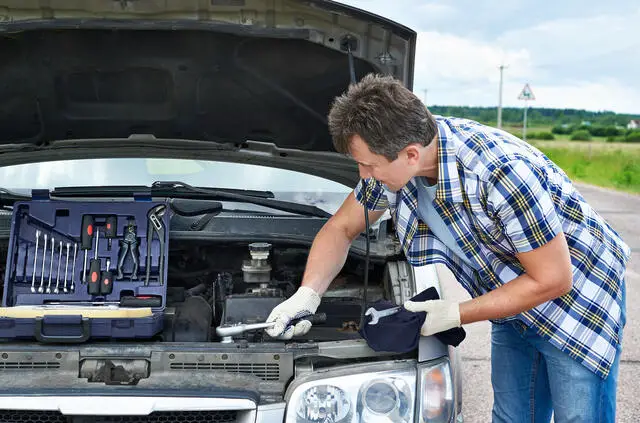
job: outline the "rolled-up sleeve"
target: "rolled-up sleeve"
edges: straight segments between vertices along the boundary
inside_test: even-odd
[[[383,185],[379,182],[371,178],[365,180],[361,179],[354,190],[354,195],[358,202],[359,202],[369,210],[376,211],[386,210],[389,204],[385,192]]]
[[[562,230],[561,222],[556,212],[551,196],[546,187],[546,182],[543,173],[533,165],[523,160],[516,160],[502,164],[492,172],[493,178],[488,190],[488,200],[501,224],[504,234],[518,252],[525,252],[533,250],[545,244],[557,236]]]

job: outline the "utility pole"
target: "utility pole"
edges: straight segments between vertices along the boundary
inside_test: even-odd
[[[427,103],[427,95],[428,89],[423,89],[424,96],[424,100],[423,101],[426,107]]]
[[[497,125],[498,129],[502,129],[502,101],[503,79],[503,70],[507,67],[503,64],[499,66],[500,72],[499,96],[498,106],[497,117]]]

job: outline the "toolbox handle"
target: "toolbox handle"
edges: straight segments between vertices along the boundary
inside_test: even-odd
[[[81,343],[87,341],[90,337],[91,330],[90,319],[86,317],[81,316],[81,333],[78,335],[46,335],[42,332],[44,324],[44,317],[41,316],[36,318],[35,331],[35,338],[39,341],[45,343]],[[55,324],[55,321],[49,321],[54,324]]]

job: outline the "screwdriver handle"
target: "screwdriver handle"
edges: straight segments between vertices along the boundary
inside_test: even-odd
[[[117,234],[117,215],[110,215],[106,217],[104,233],[105,238],[107,238],[108,242],[108,250],[112,249],[111,248],[113,238],[116,238]]]
[[[110,270],[106,270],[101,273],[100,284],[100,295],[106,295],[111,294],[113,290],[113,274]]]
[[[94,220],[92,215],[87,214],[82,216],[81,241],[81,249],[90,250],[92,246],[92,241],[94,233]]]
[[[88,280],[88,293],[91,295],[100,295],[101,291],[100,282],[101,272],[101,268],[100,259],[96,259],[92,258],[90,261],[90,268]]]

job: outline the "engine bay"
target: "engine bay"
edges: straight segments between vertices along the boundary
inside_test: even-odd
[[[309,247],[287,244],[282,246],[264,242],[236,243],[185,242],[173,242],[168,264],[167,308],[165,312],[165,329],[162,334],[162,339],[170,342],[225,342],[216,332],[215,328],[243,324],[248,325],[264,323],[274,307],[294,293],[302,281]],[[312,326],[310,333],[294,341],[312,340],[317,341],[359,338],[357,330],[363,306],[364,289],[362,282],[364,269],[362,260],[349,258],[342,271],[331,284],[317,312],[326,314],[326,322]],[[380,281],[382,269],[370,264],[370,278],[373,282],[366,291],[369,302],[385,297]],[[250,330],[233,336],[234,342],[253,342],[274,341],[261,330]]]

